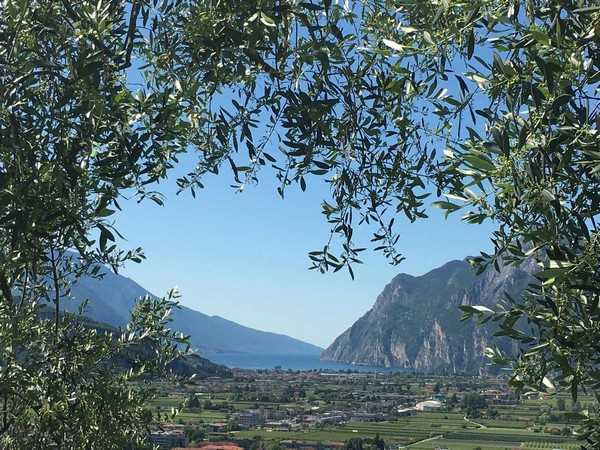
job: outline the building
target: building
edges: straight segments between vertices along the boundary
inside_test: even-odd
[[[402,417],[406,417],[416,415],[416,411],[418,411],[413,407],[409,407],[411,408],[398,408],[397,412],[398,416]]]
[[[211,433],[224,433],[227,429],[227,423],[223,422],[216,422],[208,424],[208,431]]]
[[[324,414],[318,418],[318,423],[325,424],[338,424],[343,422],[346,420],[346,416],[341,414]]]
[[[481,391],[481,395],[485,398],[488,403],[499,405],[507,405],[514,404],[518,403],[518,396],[514,392],[510,391],[491,389]]]
[[[150,437],[151,442],[155,445],[162,449],[171,449],[175,447],[184,447],[188,445],[188,439],[184,431],[179,429],[168,429],[164,430],[159,430],[151,432]]]
[[[379,422],[384,421],[387,419],[386,415],[379,413],[362,413],[354,413],[350,418],[350,422]]]
[[[268,408],[260,408],[260,414],[263,416],[264,420],[273,421],[283,420],[287,418],[289,414],[287,410],[282,409]]]
[[[278,421],[269,421],[264,424],[264,428],[275,431],[286,431],[297,430],[301,428],[301,424],[294,422],[290,420],[280,420]]]
[[[195,447],[191,448],[175,448],[172,450],[244,450],[243,448],[238,446],[236,443],[228,442],[207,442]]]
[[[425,400],[427,401],[420,402],[415,405],[415,409],[419,411],[437,411],[441,409],[442,408],[442,404],[440,401],[436,400]]]
[[[248,411],[232,414],[231,419],[241,427],[244,428],[252,428],[264,425],[265,419],[259,410],[248,410]]]

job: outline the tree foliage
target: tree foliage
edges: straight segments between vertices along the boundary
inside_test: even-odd
[[[115,342],[58,314],[69,284],[101,263],[117,268],[127,260],[141,260],[140,250],[120,251],[113,217],[121,196],[163,202],[153,185],[166,177],[185,151],[197,155],[196,165],[176,183],[196,196],[206,175],[230,170],[236,190],[258,181],[262,167],[272,167],[281,197],[294,184],[302,190],[317,176],[330,185],[331,197],[322,202],[322,211],[332,230],[324,248],[309,253],[313,269],[351,271],[363,250],[353,232],[359,224],[373,228],[373,247],[395,263],[403,261],[394,219],[425,220],[430,202],[449,213],[462,212],[465,223],[495,222],[494,253],[473,259],[476,266],[518,264],[526,258],[540,259],[539,281],[521,299],[504,299],[495,311],[470,306],[464,313],[499,323],[499,334],[515,338],[525,350],[514,362],[494,348],[488,352],[496,362],[513,365],[513,384],[545,391],[566,386],[575,398],[581,388],[598,392],[598,301],[599,123],[600,9],[594,0],[356,0],[352,1],[246,0],[158,0],[42,1],[9,0],[0,3],[0,214],[1,368],[3,392],[2,435],[14,439],[17,424],[32,418],[36,433],[49,433],[45,445],[65,446],[73,426],[97,437],[125,422],[124,432],[146,423],[140,416],[121,414],[99,423],[91,406],[70,417],[71,387],[87,396],[89,361],[72,367],[72,384],[62,385],[64,361],[79,361],[88,343],[96,355],[113,355]],[[173,336],[164,329],[165,302],[143,303],[133,336],[171,348]],[[39,321],[41,305],[54,306],[50,321]],[[47,414],[39,416],[32,406],[36,398],[47,403]],[[600,439],[590,417],[589,440]],[[137,411],[133,401],[118,406],[124,411]],[[101,405],[115,412],[107,395]],[[66,250],[78,250],[77,262]]]
[[[114,243],[118,236],[111,218],[123,193],[141,198],[155,195],[145,187],[162,176],[177,145],[177,128],[165,98],[142,102],[134,97],[124,74],[134,39],[126,20],[130,15],[122,2],[12,1],[0,3],[0,422],[0,448],[119,448],[146,443],[146,427],[154,418],[143,408],[152,391],[137,388],[132,382],[163,371],[167,362],[178,353],[177,345],[183,339],[168,329],[168,312],[177,302],[174,290],[163,299],[139,299],[128,326],[119,332],[62,312],[72,284],[82,275],[99,276],[101,264],[117,268],[125,261],[139,261],[143,256],[140,250],[119,250]],[[114,366],[120,357],[135,355],[141,349],[154,358],[136,361],[128,372]]]
[[[461,407],[465,413],[467,417],[475,418],[479,417],[480,413],[482,409],[486,408],[487,404],[486,399],[479,394],[475,392],[469,392],[464,395],[461,401]]]

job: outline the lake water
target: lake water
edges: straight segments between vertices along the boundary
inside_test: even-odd
[[[273,355],[233,353],[218,353],[202,355],[216,363],[224,365],[231,368],[252,369],[273,369],[279,366],[281,369],[300,370],[344,371],[373,372],[386,373],[402,371],[404,369],[396,369],[349,364],[327,361],[321,361],[318,355]]]

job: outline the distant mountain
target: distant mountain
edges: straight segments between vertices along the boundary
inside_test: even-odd
[[[205,355],[234,352],[256,354],[273,354],[318,355],[323,349],[313,345],[285,335],[262,331],[246,327],[218,316],[210,316],[186,307],[173,311],[171,328],[190,336],[194,349]],[[63,302],[67,311],[76,312],[84,299],[90,299],[85,315],[96,321],[107,323],[113,326],[122,326],[126,324],[136,299],[150,293],[133,280],[104,269],[102,279],[84,277],[74,284],[71,294],[72,298]]]
[[[176,358],[168,364],[167,369],[180,376],[189,377],[193,376],[197,379],[204,379],[210,377],[215,377],[228,378],[232,376],[232,372],[228,367],[214,363],[193,353]],[[139,360],[144,361],[154,356],[148,346],[138,346],[130,348],[110,359],[109,365],[119,370],[128,370],[136,365]],[[119,329],[105,322],[101,322],[91,319],[88,316],[78,317],[79,322],[86,327],[96,329],[97,331],[114,333],[118,335]],[[54,321],[54,309],[41,307],[38,313],[38,317],[42,320]]]
[[[386,286],[371,309],[333,342],[320,356],[324,360],[391,367],[400,367],[428,371],[477,372],[484,363],[483,352],[493,338],[491,326],[479,327],[472,321],[462,322],[459,305],[479,305],[492,306],[503,297],[504,291],[514,296],[523,291],[531,281],[535,268],[534,261],[528,261],[521,267],[505,266],[499,273],[491,267],[478,277],[466,261],[454,260],[419,277],[400,273]],[[514,351],[508,341],[497,340],[496,343],[508,350]]]

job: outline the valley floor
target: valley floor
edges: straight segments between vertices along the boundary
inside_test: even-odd
[[[403,449],[499,450],[512,449],[574,449],[582,447],[576,432],[582,417],[579,412],[592,404],[593,400],[584,396],[575,404],[567,396],[541,397],[533,399],[519,399],[507,388],[505,379],[460,376],[450,377],[427,377],[404,374],[366,374],[275,371],[236,371],[230,380],[213,379],[182,387],[160,386],[162,395],[149,406],[157,412],[169,411],[173,407],[184,406],[180,413],[171,420],[171,428],[185,434],[188,443],[204,444],[208,441],[230,441],[248,449],[334,450],[343,449]]]

